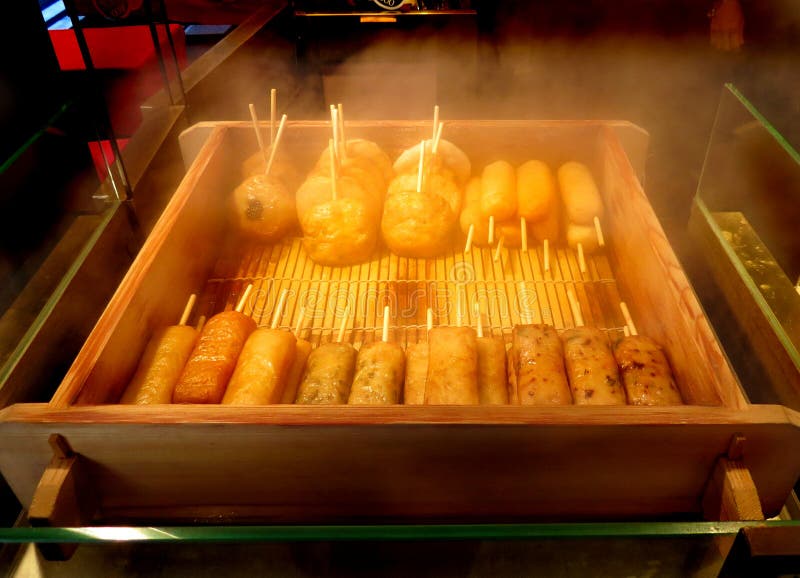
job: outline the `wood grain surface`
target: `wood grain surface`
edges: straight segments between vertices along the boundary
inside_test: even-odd
[[[615,135],[608,130],[602,143],[604,163],[602,192],[606,206],[613,266],[639,331],[651,337],[665,348],[685,402],[700,405],[723,405],[734,408],[746,406],[746,400],[703,310],[638,180],[635,176]]]
[[[99,406],[57,409],[42,405],[16,405],[3,411],[0,468],[19,497],[27,504],[52,453],[47,441],[50,433],[59,432],[91,468],[90,475],[98,492],[103,516],[113,517],[117,510],[161,519],[187,512],[227,512],[266,520],[441,519],[627,519],[683,513],[699,515],[703,493],[718,457],[726,454],[733,435],[745,435],[747,443],[742,460],[751,473],[767,516],[778,512],[800,471],[797,460],[786,459],[800,451],[799,416],[779,406],[755,406],[746,410],[692,407],[682,409],[583,407],[541,409],[514,407],[345,407],[315,408],[295,406],[244,408]]]

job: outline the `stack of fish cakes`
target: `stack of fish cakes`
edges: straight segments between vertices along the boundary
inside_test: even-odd
[[[365,261],[372,255],[377,242],[380,217],[391,168],[390,158],[374,143],[357,139],[341,145],[339,157],[331,153],[330,147],[323,152],[319,160],[297,192],[296,198],[297,214],[304,237],[304,245],[312,260],[320,264],[337,266],[353,264]],[[331,162],[337,163],[332,171]]]

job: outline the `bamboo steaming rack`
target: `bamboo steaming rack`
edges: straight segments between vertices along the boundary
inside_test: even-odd
[[[586,273],[580,272],[575,252],[566,248],[550,249],[550,271],[544,271],[543,247],[530,247],[527,253],[515,248],[504,250],[501,260],[493,261],[493,248],[473,248],[468,254],[455,249],[442,257],[431,259],[400,258],[383,250],[366,263],[344,267],[320,266],[309,259],[300,239],[293,238],[274,245],[232,243],[225,248],[199,300],[198,315],[210,316],[221,311],[233,309],[244,287],[251,283],[254,289],[243,310],[261,326],[268,325],[279,295],[287,289],[287,299],[279,326],[290,330],[295,327],[301,305],[305,307],[306,329],[304,336],[315,345],[332,339],[339,319],[349,303],[351,316],[346,337],[356,346],[372,341],[381,334],[384,303],[391,307],[390,331],[393,340],[405,346],[426,339],[426,311],[429,306],[434,311],[434,325],[457,325],[458,292],[464,301],[462,314],[464,325],[476,325],[473,303],[480,303],[485,331],[510,340],[512,326],[531,320],[564,329],[576,326],[566,294],[571,289],[578,299],[587,324],[607,331],[612,339],[621,336],[624,320],[619,312],[620,295],[607,257],[601,253],[587,257]]]

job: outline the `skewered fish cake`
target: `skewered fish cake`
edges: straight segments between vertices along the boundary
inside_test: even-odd
[[[280,180],[272,176],[257,174],[248,178],[234,190],[232,201],[233,208],[232,213],[237,228],[249,235],[266,242],[273,242],[283,237],[297,227],[297,214],[294,197]]]

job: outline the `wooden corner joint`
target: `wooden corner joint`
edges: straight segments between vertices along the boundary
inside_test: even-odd
[[[705,518],[709,520],[731,521],[752,520],[765,520],[756,486],[748,469],[744,464],[743,458],[746,439],[738,434],[733,436],[727,455],[719,457],[715,464],[704,493],[702,501],[702,505]]]
[[[71,527],[86,525],[94,514],[93,493],[88,486],[84,465],[79,455],[74,453],[66,439],[59,434],[52,434],[48,441],[54,453],[38,484],[28,511],[29,522],[34,526]]]

